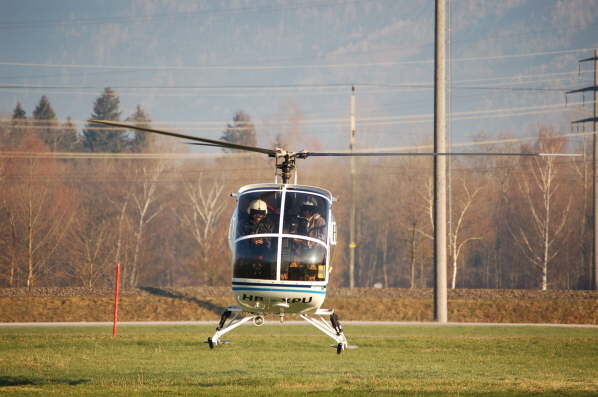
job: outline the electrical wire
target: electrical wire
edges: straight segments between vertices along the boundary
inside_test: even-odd
[[[146,70],[157,71],[194,71],[217,70],[234,70],[265,71],[295,69],[317,69],[356,68],[419,64],[433,64],[434,60],[405,60],[403,61],[381,62],[347,63],[313,64],[273,65],[214,65],[192,66],[183,66],[165,65],[159,66],[137,65],[104,65],[82,64],[64,64],[42,63],[10,62],[4,61],[0,62],[1,66],[41,67],[50,68],[71,68],[94,69],[129,70],[142,71]],[[456,58],[452,62],[466,62],[500,60],[507,59],[553,55],[582,52],[593,50],[593,48],[580,48],[576,49],[536,52],[478,57]]]
[[[120,16],[104,17],[82,18],[71,19],[66,21],[62,20],[49,20],[13,21],[0,23],[0,30],[10,30],[32,28],[64,27],[71,26],[84,26],[110,24],[146,24],[158,21],[162,19],[169,21],[173,18],[183,18],[187,19],[208,16],[227,16],[236,14],[257,13],[274,12],[305,9],[312,8],[325,8],[360,3],[360,0],[339,0],[335,1],[325,0],[320,0],[316,1],[294,1],[292,5],[284,6],[263,6],[237,7],[213,9],[166,14],[157,14],[149,16]],[[372,1],[385,1],[383,0],[369,0]]]
[[[506,108],[461,112],[455,112],[450,115],[452,121],[477,120],[510,117],[519,117],[542,114],[550,114],[559,109],[565,109],[576,110],[572,107],[584,104],[591,104],[591,102],[575,102],[567,104],[554,104],[514,108]],[[434,114],[422,114],[399,116],[384,116],[359,118],[358,123],[361,128],[409,125],[432,123]],[[348,120],[341,118],[329,118],[327,119],[306,119],[299,122],[291,121],[264,121],[268,128],[285,127],[300,125],[310,129],[328,130],[331,134],[335,132],[330,129],[348,126]],[[228,121],[217,122],[207,121],[205,122],[152,122],[152,125],[177,125],[179,129],[184,129],[188,131],[221,132],[226,129],[232,130],[237,129],[241,130],[246,127],[227,127]],[[36,130],[64,130],[67,126],[51,124],[47,125],[49,121],[39,120],[32,123],[26,121],[24,126],[14,126],[10,120],[5,120],[6,127]],[[84,126],[84,130],[113,130],[109,127]],[[87,121],[69,120],[74,125],[87,123]],[[64,120],[61,122],[69,122]]]
[[[258,155],[247,153],[236,153],[232,152],[224,154],[222,153],[92,153],[70,152],[31,152],[9,151],[0,151],[0,158],[9,158],[32,159],[38,158],[47,159],[51,158],[60,159],[100,159],[137,160],[195,160],[202,159],[239,158],[251,156],[256,159]],[[506,138],[490,140],[484,140],[455,143],[451,144],[453,148],[458,147],[476,146],[519,143],[538,139],[537,135],[532,137]],[[433,145],[414,145],[410,146],[385,147],[384,151],[408,151],[429,150]],[[551,139],[588,136],[594,135],[594,132],[573,133],[561,133],[555,134]],[[341,152],[342,150],[330,150],[328,151]]]

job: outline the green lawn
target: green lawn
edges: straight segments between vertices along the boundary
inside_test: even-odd
[[[332,341],[307,325],[267,325],[262,327],[244,326],[227,335],[234,342],[211,351],[202,341],[214,331],[212,326],[128,326],[119,328],[119,338],[111,338],[111,327],[90,327],[0,328],[0,395],[95,395],[294,396],[369,396],[392,395],[425,396],[447,395],[462,396],[598,396],[598,328],[466,326],[374,326],[346,325],[345,330],[350,343],[360,347],[337,356],[335,349],[328,347]]]

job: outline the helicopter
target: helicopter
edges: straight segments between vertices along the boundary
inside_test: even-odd
[[[287,314],[297,315],[333,340],[337,353],[356,346],[349,345],[338,317],[334,310],[321,308],[325,299],[330,278],[332,249],[336,245],[337,225],[332,213],[332,207],[336,199],[331,192],[323,188],[297,184],[296,175],[294,183],[289,183],[296,166],[296,160],[312,157],[443,156],[453,155],[470,156],[544,156],[560,154],[530,153],[453,153],[371,152],[320,152],[302,151],[294,152],[279,148],[272,149],[245,145],[105,120],[90,120],[90,122],[109,126],[136,130],[189,140],[188,144],[225,148],[264,154],[275,159],[276,174],[274,183],[245,185],[232,195],[236,200],[236,206],[231,218],[229,229],[229,246],[232,253],[232,294],[238,305],[228,307],[223,311],[215,333],[205,341],[211,349],[229,342],[221,337],[236,328],[251,321],[258,327],[264,324],[266,315],[278,315],[282,324]]]

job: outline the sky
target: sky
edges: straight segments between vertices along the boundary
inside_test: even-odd
[[[132,114],[139,103],[153,120],[153,126],[218,139],[236,111],[249,113],[255,124],[260,145],[270,147],[280,133],[298,150],[340,150],[348,147],[351,86],[356,86],[357,147],[364,149],[404,147],[432,141],[433,133],[434,0],[216,0],[194,1],[139,0],[67,1],[0,0],[0,115],[9,116],[19,101],[30,116],[43,94],[48,97],[60,121],[71,117],[80,129],[92,113],[93,103],[105,87],[112,87],[121,99],[122,121]],[[577,61],[590,57],[598,46],[598,0],[446,0],[447,24],[448,131],[450,142],[461,150],[480,150],[465,144],[482,135],[488,140],[534,137],[539,126],[552,126],[562,134],[581,133],[571,129],[571,121],[592,116],[591,95],[564,95],[570,90],[593,85],[593,63]],[[582,138],[573,135],[573,144]]]

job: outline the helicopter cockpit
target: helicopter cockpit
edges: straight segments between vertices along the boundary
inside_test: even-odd
[[[237,196],[237,209],[231,223],[230,240],[233,257],[233,278],[261,280],[273,282],[318,282],[325,284],[327,280],[330,251],[330,245],[334,245],[334,223],[331,211],[332,195],[324,189],[306,186],[270,184],[272,185],[251,185],[241,188]]]

